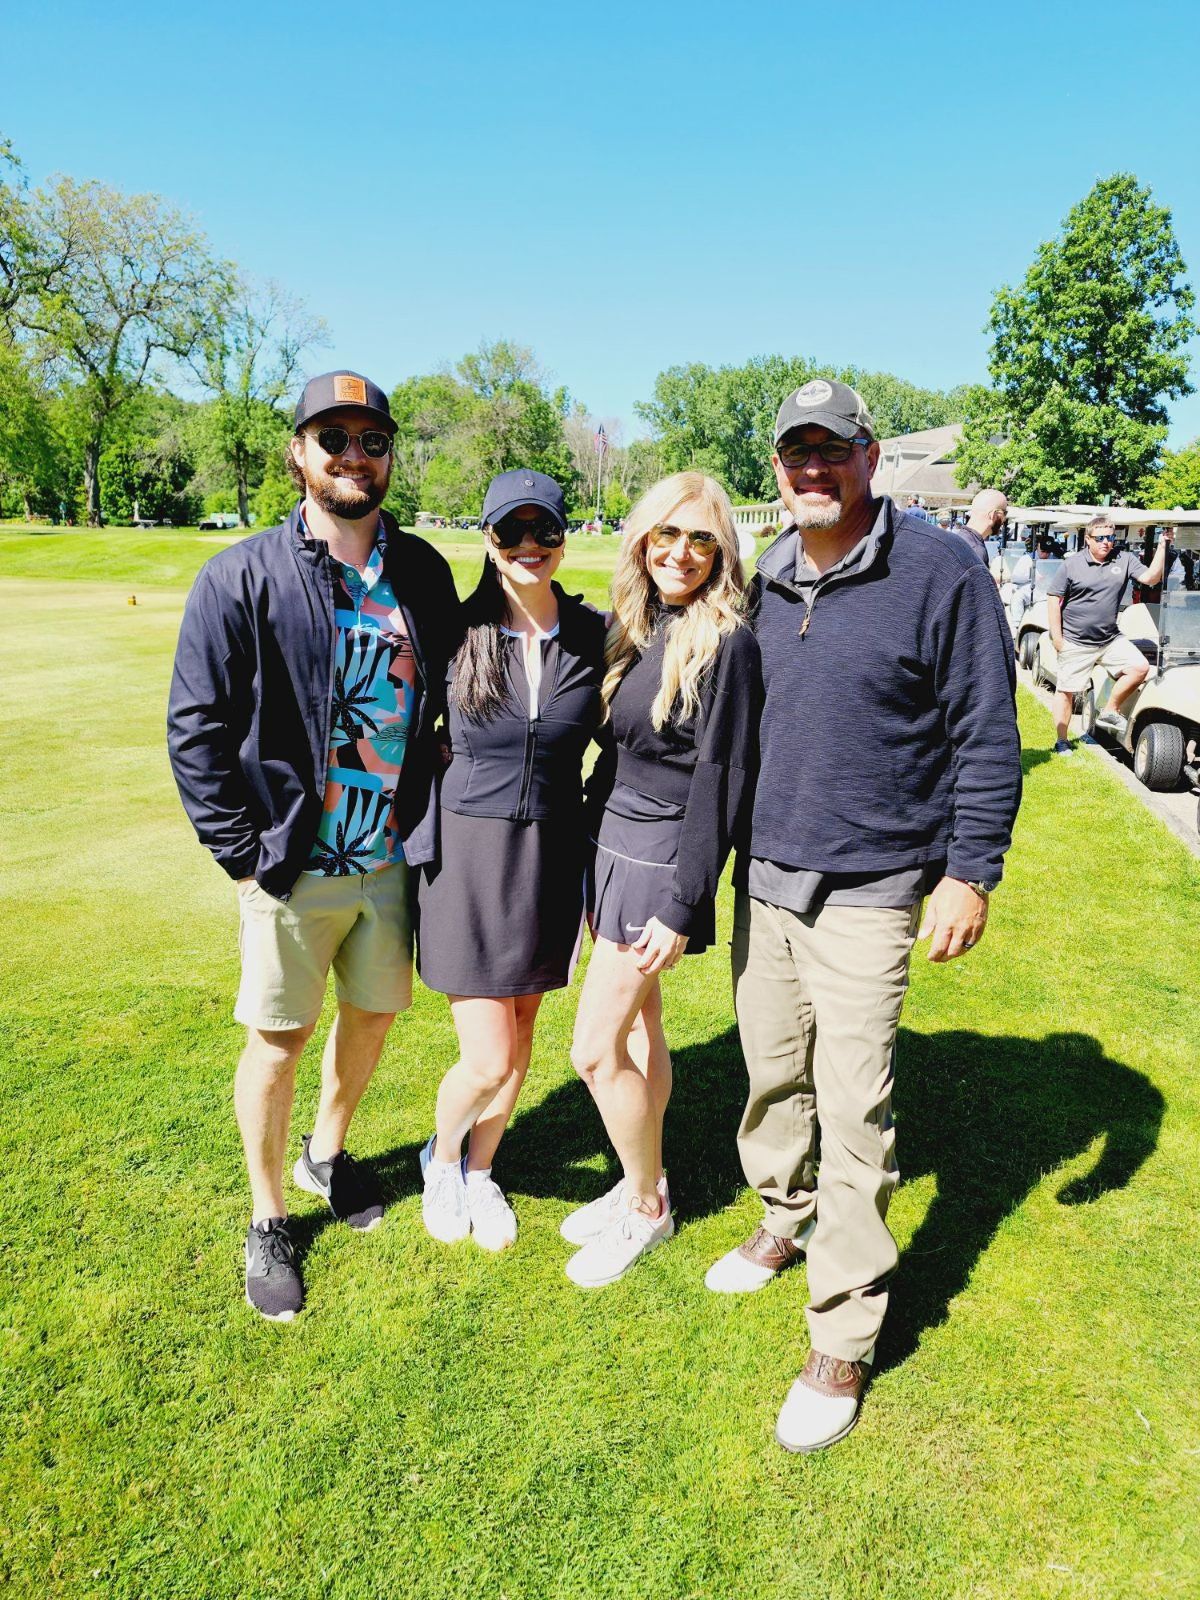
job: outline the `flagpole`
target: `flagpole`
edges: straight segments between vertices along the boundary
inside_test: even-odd
[[[597,482],[595,520],[599,528],[600,522],[601,495],[603,464],[606,445],[606,435],[601,422],[597,436]]]

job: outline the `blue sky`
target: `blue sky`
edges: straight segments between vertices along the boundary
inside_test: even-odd
[[[1200,54],[1200,7],[1190,4],[1049,3],[786,6],[611,0],[606,6],[311,4],[41,4],[4,15],[5,79],[0,121],[36,182],[57,171],[163,195],[195,215],[216,251],[302,295],[328,322],[333,343],[313,366],[357,366],[386,385],[452,361],[487,337],[530,344],[550,374],[598,414],[626,421],[663,367],[691,359],[723,364],[774,351],[858,364],[938,387],[985,377],[987,311],[994,288],[1022,277],[1036,247],[1099,176],[1130,169],[1171,209],[1192,282],[1200,284],[1200,121],[1176,68]],[[1200,435],[1200,394],[1174,407],[1171,443]]]

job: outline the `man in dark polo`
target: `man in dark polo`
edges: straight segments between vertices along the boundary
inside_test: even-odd
[[[1067,557],[1052,580],[1047,597],[1048,632],[1058,656],[1054,711],[1056,730],[1055,755],[1073,754],[1067,738],[1075,694],[1087,687],[1096,664],[1104,667],[1117,679],[1105,709],[1097,718],[1097,725],[1121,738],[1128,724],[1120,709],[1132,693],[1145,681],[1151,666],[1137,646],[1118,631],[1118,617],[1125,589],[1132,580],[1152,588],[1163,580],[1167,550],[1174,538],[1174,529],[1165,529],[1148,568],[1129,550],[1114,555],[1116,529],[1107,516],[1101,513],[1092,518],[1085,531],[1085,548]]]
[[[433,734],[458,607],[448,563],[426,542],[402,531],[380,507],[389,484],[394,426],[384,391],[357,373],[342,371],[311,379],[298,402],[287,465],[302,497],[285,523],[239,542],[207,562],[189,595],[176,656],[168,720],[170,758],[181,798],[200,839],[237,887],[241,981],[234,1015],[248,1030],[235,1081],[235,1106],[249,1173],[253,1211],[245,1242],[246,1300],[267,1319],[290,1321],[303,1305],[303,1287],[288,1227],[283,1177],[297,1062],[320,1016],[331,966],[336,976],[337,1016],[324,1049],[319,1106],[292,1171],[297,1186],[324,1198],[337,1218],[364,1232],[382,1220],[383,1201],[371,1176],[344,1151],[346,1133],[395,1015],[411,1001],[411,959],[407,867],[429,859]]]
[[[1011,638],[993,579],[962,537],[912,517],[869,489],[880,451],[863,398],[846,385],[817,379],[786,398],[776,417],[774,467],[790,521],[759,561],[751,592],[766,689],[752,835],[738,856],[733,952],[736,1009],[749,1075],[749,1096],[738,1137],[744,1171],[764,1201],[764,1224],[711,1268],[705,1281],[715,1292],[751,1292],[807,1254],[811,1351],[780,1412],[775,1436],[785,1448],[805,1453],[833,1443],[853,1427],[885,1312],[897,1251],[884,1219],[897,1180],[891,1107],[895,1041],[914,939],[930,937],[929,960],[951,961],[979,944],[1022,791]]]

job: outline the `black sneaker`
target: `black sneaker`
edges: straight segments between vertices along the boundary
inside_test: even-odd
[[[370,1231],[382,1221],[384,1207],[382,1196],[373,1179],[344,1150],[326,1162],[317,1162],[309,1156],[310,1135],[304,1137],[302,1153],[293,1168],[293,1179],[299,1187],[326,1200],[334,1216],[357,1231]]]
[[[245,1277],[246,1300],[251,1307],[270,1320],[291,1321],[304,1306],[304,1293],[302,1280],[295,1263],[294,1247],[287,1229],[285,1218],[275,1217],[249,1226],[245,1247],[246,1272]]]

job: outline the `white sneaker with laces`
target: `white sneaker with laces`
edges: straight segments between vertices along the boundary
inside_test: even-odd
[[[431,1236],[443,1243],[454,1243],[468,1236],[471,1226],[461,1162],[443,1163],[432,1157],[437,1135],[432,1135],[420,1154],[420,1167],[424,1182],[422,1214],[425,1227]]]
[[[566,1264],[565,1271],[572,1282],[581,1287],[600,1287],[616,1281],[628,1271],[640,1257],[673,1236],[674,1224],[670,1211],[664,1206],[656,1219],[639,1210],[622,1212],[601,1232],[584,1245]]]
[[[518,1230],[517,1218],[502,1191],[490,1176],[490,1171],[471,1172],[466,1169],[464,1160],[466,1202],[472,1235],[476,1243],[485,1249],[498,1252],[515,1244]]]
[[[600,1234],[615,1220],[623,1214],[623,1199],[625,1191],[625,1181],[623,1177],[611,1189],[594,1201],[569,1213],[560,1224],[560,1235],[569,1243],[580,1247]],[[657,1192],[665,1208],[669,1211],[671,1202],[665,1173],[658,1182]]]

